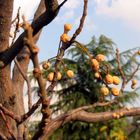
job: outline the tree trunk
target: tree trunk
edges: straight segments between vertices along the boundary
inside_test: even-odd
[[[9,35],[11,24],[11,20],[13,8],[13,0],[0,0],[0,53],[1,53],[7,49],[8,49],[9,45]],[[14,111],[15,109],[15,99],[16,97],[13,91],[13,87],[10,72],[10,65],[9,65],[2,69],[0,69],[0,103],[4,106],[10,110]],[[1,133],[9,139],[11,139],[12,138],[8,131],[8,130],[2,116],[0,114],[0,133]],[[17,133],[16,128],[16,123],[14,121],[7,117],[8,123],[9,125],[10,123],[10,128],[14,133],[15,134]]]
[[[17,107],[16,114],[20,115],[20,116],[24,114],[25,113],[24,106],[23,97],[24,85],[24,81],[25,81],[22,76],[19,70],[15,64],[13,71],[13,84],[15,85],[14,87],[17,99],[16,101]],[[20,53],[19,53],[17,57],[17,61],[22,69],[22,71],[25,75],[27,73],[30,57],[30,52],[27,46],[24,46],[24,47]],[[34,16],[34,20],[36,20],[45,10],[44,0],[41,0],[39,5],[36,11]],[[19,128],[18,126],[18,139],[21,139],[25,136],[23,136],[25,131],[25,127],[27,127],[23,124],[20,124]],[[41,29],[39,33],[35,35],[34,40],[35,44],[38,40],[41,32]]]

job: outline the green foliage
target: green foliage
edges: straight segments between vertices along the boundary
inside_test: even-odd
[[[103,85],[103,81],[99,80],[94,77],[94,73],[92,69],[90,64],[91,64],[90,60],[85,51],[80,48],[79,44],[75,44],[67,53],[70,59],[63,59],[63,63],[59,68],[63,76],[59,83],[61,84],[62,88],[61,90],[57,92],[59,99],[55,104],[51,105],[52,110],[56,113],[60,112],[66,112],[73,109],[81,106],[88,105],[92,104],[98,101],[102,101],[103,98],[99,91],[100,87]],[[128,119],[124,118],[122,119],[117,119],[102,123],[93,123],[75,122],[71,122],[62,126],[62,127],[55,131],[55,132],[50,138],[50,140],[108,140],[127,140],[126,127],[129,127]],[[109,69],[109,73],[121,77],[118,68],[116,57],[115,43],[110,39],[103,35],[101,35],[97,40],[94,36],[90,43],[86,45],[81,44],[85,48],[89,50],[89,52],[93,58],[98,54],[104,54],[107,60],[99,64],[103,72],[106,70],[106,64]],[[120,53],[122,67],[127,79],[129,79],[132,73],[135,69],[138,64],[136,52],[137,52],[139,48],[135,48],[130,50]],[[125,104],[125,103],[134,101],[135,98],[138,97],[138,90],[124,91],[123,95],[119,96],[118,100],[119,100],[121,104]],[[114,110],[120,107],[119,104],[105,107],[97,107],[93,109],[87,111],[94,112],[101,112],[110,110]],[[68,79],[66,75],[66,69],[70,69],[74,71],[75,75],[73,79]],[[52,66],[49,70],[42,72],[45,79],[50,71],[54,71],[54,61],[52,61]],[[104,99],[105,100],[111,100],[113,95],[109,95],[111,96]]]

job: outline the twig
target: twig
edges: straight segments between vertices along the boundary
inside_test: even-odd
[[[120,73],[123,80],[121,88],[120,92],[121,90],[122,94],[125,87],[126,83],[126,78],[123,70],[121,65],[120,58],[119,49],[116,49],[116,55],[117,59],[116,59],[118,64],[118,68]]]
[[[62,47],[60,47],[60,50],[57,56],[58,59],[56,60],[55,65],[55,71],[54,78],[51,84],[47,89],[48,92],[52,91],[55,86],[56,86],[57,82],[57,73],[59,65],[60,65],[65,52],[65,50],[69,48],[76,38],[80,33],[82,30],[84,24],[85,18],[87,14],[87,8],[88,0],[84,0],[84,5],[83,12],[82,16],[80,20],[80,23],[77,29],[73,35],[71,39],[68,43],[62,43]]]
[[[75,40],[74,42],[78,44],[79,45],[74,45],[84,51],[88,56],[90,60],[91,58],[92,60],[92,57],[87,48],[85,47],[83,46],[85,45],[83,45],[79,42]]]
[[[80,22],[79,26],[73,35],[71,39],[68,43],[62,43],[62,47],[60,47],[60,51],[57,56],[57,58],[55,64],[55,71],[53,80],[51,84],[47,89],[47,92],[52,91],[55,86],[56,86],[57,82],[57,73],[59,69],[59,65],[61,64],[61,61],[64,55],[65,50],[69,48],[76,38],[80,33],[82,30],[86,15],[87,15],[87,6],[88,0],[84,0],[84,7],[82,16]],[[42,135],[38,135],[39,131],[38,130],[38,134],[37,132],[36,134],[33,138],[33,140],[37,139],[38,138],[42,139],[43,135],[44,137],[45,132],[43,130]],[[39,129],[42,131],[41,129],[42,127]]]
[[[4,105],[0,104],[0,109],[3,113],[4,111],[4,114],[15,120],[17,123],[20,119],[20,117],[16,115],[11,111],[7,109],[4,107],[2,106]]]
[[[28,109],[30,110],[32,106],[32,95],[31,88],[30,81],[27,75],[25,75],[25,74],[21,68],[17,60],[15,59],[14,61],[17,67],[25,81],[26,81],[28,89],[27,91],[28,97]]]
[[[19,28],[20,16],[20,8],[19,6],[16,18],[11,22],[14,23],[17,19],[15,31],[14,32],[14,36],[12,40],[11,47],[13,45],[17,34]]]
[[[58,7],[57,9],[59,10],[67,1],[68,0],[64,0]]]
[[[120,58],[119,49],[116,49],[116,54],[118,66],[119,71],[123,79],[126,80],[124,72],[122,69],[121,62],[120,63]]]
[[[81,17],[79,26],[73,35],[68,46],[66,48],[70,46],[74,41],[76,38],[81,32],[83,28],[85,19],[87,15],[87,12],[88,0],[84,0],[84,5],[82,17]]]
[[[13,132],[12,133],[12,129],[11,129],[6,117],[5,116],[5,115],[1,110],[0,113],[3,119],[8,130],[8,132],[11,136],[13,140],[17,140],[16,139]]]
[[[97,102],[91,105],[85,106],[80,107],[71,111],[69,111],[70,113],[71,116],[72,114],[82,110],[86,110],[91,108],[100,107],[108,106],[115,103],[119,103],[118,102],[116,99],[108,102]]]
[[[137,67],[133,72],[126,82],[127,84],[132,78],[133,80],[133,78],[138,70],[139,70],[140,64],[138,64]]]

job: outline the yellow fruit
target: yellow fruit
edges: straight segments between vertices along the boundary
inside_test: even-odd
[[[71,70],[67,70],[67,72],[66,73],[69,78],[72,78],[74,76],[74,72]]]
[[[64,27],[64,31],[66,31],[66,32],[71,30],[72,26],[71,24],[65,24]]]
[[[137,82],[134,78],[132,81],[132,85],[136,85],[137,83]]]
[[[65,34],[62,34],[60,38],[62,42],[66,43],[67,42],[71,39],[70,38],[67,34],[63,33]]]
[[[91,59],[91,62],[93,70],[98,71],[99,69],[99,62],[95,59]]]
[[[58,72],[57,75],[57,80],[61,80],[62,76],[60,72]]]
[[[47,77],[48,81],[52,81],[54,77],[54,72],[50,72]]]
[[[54,72],[50,72],[47,77],[48,81],[52,81],[54,78]],[[57,74],[57,80],[60,80],[62,77],[61,73],[59,71]]]
[[[91,59],[91,62],[93,66],[98,66],[99,64],[99,62],[95,59]]]
[[[140,50],[136,53],[138,53],[139,56],[140,54]]]
[[[113,84],[118,85],[120,82],[120,78],[116,76],[113,76]]]
[[[105,95],[105,96],[109,94],[109,89],[106,87],[102,87],[100,90],[101,94]]]
[[[117,88],[113,87],[112,89],[111,87],[111,92],[114,96],[118,96],[120,92],[121,91]]]
[[[133,89],[137,88],[135,87],[137,86],[132,84],[131,87]]]
[[[50,63],[49,62],[45,62],[46,63],[43,63],[42,67],[44,67],[42,68],[46,70],[50,67]]]
[[[95,66],[92,66],[92,68],[94,71],[98,71],[99,69],[99,65]]]
[[[99,62],[104,61],[105,60],[105,56],[103,54],[99,54],[96,56],[96,60]]]
[[[94,76],[96,77],[94,78],[100,78],[100,73],[98,72],[96,72]]]
[[[105,82],[108,84],[112,84],[113,82],[113,77],[109,74],[107,74],[105,78]]]
[[[112,117],[113,115],[113,118],[115,118],[117,117],[117,113],[113,113]]]

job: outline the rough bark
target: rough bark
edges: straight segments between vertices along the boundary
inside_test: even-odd
[[[13,0],[1,0],[0,3],[0,52],[2,52],[8,49],[9,45],[9,35],[11,24],[11,20],[13,8]],[[6,67],[0,70],[0,103],[4,104],[2,105],[4,106],[10,110],[14,111],[15,107],[15,96],[13,90],[12,83],[10,75],[10,65],[7,65]],[[0,115],[0,131],[2,134],[10,139],[11,137],[8,132],[5,124],[2,117]],[[9,118],[7,117],[8,118],[8,122],[10,122],[11,126],[11,128],[16,135],[16,129],[15,122]]]
[[[31,25],[33,29],[33,36],[35,36],[42,28],[50,23],[57,15],[60,8],[59,6],[58,8],[58,1],[56,0],[44,0],[47,2],[46,3],[46,4],[50,5],[45,7],[47,8],[45,12],[40,15]],[[3,62],[1,66],[0,64],[0,68],[3,68],[4,67],[12,61],[20,52],[23,48],[24,47],[23,44],[23,38],[25,37],[25,33],[21,34],[20,36],[15,42],[10,49],[7,50],[0,53],[0,62],[1,60]]]
[[[84,110],[79,108],[80,109],[76,109],[67,113],[65,113],[50,121],[48,125],[46,126],[45,131],[45,135],[38,140],[44,140],[45,138],[49,138],[50,135],[57,129],[61,126],[71,121],[80,121],[90,123],[98,122],[102,122],[114,119],[116,119],[128,116],[135,116],[140,115],[140,107],[137,108],[132,108],[130,109],[126,108],[122,108],[122,109],[110,112],[111,111],[104,112],[94,113],[88,112]],[[115,114],[119,115],[119,117],[114,115]]]
[[[21,116],[22,115],[25,113],[24,107],[23,94],[24,88],[24,84],[25,80],[22,75],[16,64],[15,65],[13,71],[13,84],[15,85],[14,87],[17,99],[16,102],[17,107],[16,114]],[[28,46],[24,46],[24,47],[17,57],[17,62],[18,62],[20,67],[22,68],[22,71],[25,75],[27,72],[30,59],[30,52],[28,48],[26,47]],[[41,1],[34,16],[34,20],[36,20],[45,10],[44,0],[41,0]],[[25,128],[24,124],[20,124],[20,126],[18,128],[19,136],[18,134],[18,139],[22,139],[24,134]],[[41,29],[38,34],[35,35],[34,40],[35,44],[38,40],[41,32]]]

